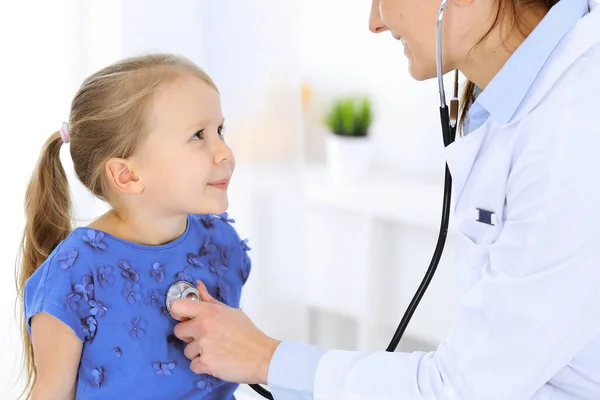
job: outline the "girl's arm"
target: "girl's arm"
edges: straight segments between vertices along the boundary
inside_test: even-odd
[[[37,371],[37,379],[32,394],[32,400],[75,400],[77,376],[82,352],[83,343],[75,334],[72,329],[55,317],[47,313],[42,312],[35,315],[31,321],[31,333]]]

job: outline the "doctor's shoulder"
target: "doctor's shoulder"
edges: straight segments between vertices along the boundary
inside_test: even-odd
[[[600,42],[575,60],[560,73],[560,64],[560,57],[549,65],[533,85],[524,101],[526,109],[528,101],[532,103],[529,112],[517,121],[515,128],[519,131],[519,135],[524,134],[522,138],[529,141],[533,146],[547,146],[556,147],[555,140],[569,141],[580,140],[589,140],[596,142],[600,137],[600,106],[597,101],[600,97]]]

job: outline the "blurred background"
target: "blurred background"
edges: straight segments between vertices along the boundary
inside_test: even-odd
[[[11,1],[0,1],[0,79],[2,91],[0,111],[3,140],[0,161],[5,180],[0,190],[4,213],[0,244],[0,345],[3,355],[0,365],[0,398],[15,399],[20,390],[19,378],[21,355],[13,269],[23,226],[23,194],[43,142],[67,120],[71,100],[84,77],[122,57],[152,52],[171,52],[186,56],[208,71],[220,89],[227,126],[227,139],[236,154],[238,165],[230,190],[231,214],[241,237],[249,237],[253,269],[242,296],[242,306],[260,328],[276,338],[298,340],[336,349],[384,350],[430,261],[435,244],[441,210],[444,158],[440,129],[436,81],[414,82],[409,75],[401,44],[388,34],[374,35],[368,31],[369,0],[95,0]],[[439,269],[398,350],[432,350],[449,331],[456,308],[452,262],[452,231]],[[70,179],[78,225],[85,225],[108,209],[106,205],[94,198],[76,181],[66,145],[62,159]],[[363,125],[362,132],[335,129],[349,119]],[[367,102],[352,110],[352,99],[366,96]],[[239,399],[255,397],[245,388],[241,388]]]

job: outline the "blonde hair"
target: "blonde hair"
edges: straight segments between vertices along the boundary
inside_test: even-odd
[[[106,201],[109,196],[109,187],[104,171],[106,162],[113,157],[128,158],[133,154],[145,131],[147,106],[153,95],[159,87],[184,75],[194,75],[217,90],[216,86],[209,76],[192,62],[182,57],[168,54],[155,54],[123,59],[95,73],[83,82],[72,103],[69,121],[70,151],[77,177],[93,194]],[[71,202],[67,178],[59,157],[62,141],[60,133],[55,131],[46,142],[42,149],[38,162],[28,185],[25,198],[25,225],[17,267],[16,285],[22,312],[24,307],[24,287],[26,282],[60,242],[70,234],[72,227]],[[27,375],[25,387],[20,397],[30,398],[37,376],[32,344],[27,328],[27,323],[23,313],[22,332],[24,347],[23,365]]]
[[[501,22],[505,22],[509,24],[508,33],[516,27],[524,37],[528,36],[533,28],[525,26],[523,15],[519,11],[519,7],[532,8],[540,8],[547,12],[561,0],[497,0],[498,6],[494,21],[489,29],[479,42],[483,41],[496,26]],[[472,82],[468,80],[467,81],[461,97],[460,124],[459,131],[462,132],[468,111],[474,102],[476,93],[476,85]]]

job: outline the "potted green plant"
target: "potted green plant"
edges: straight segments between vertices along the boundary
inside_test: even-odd
[[[368,96],[346,96],[335,99],[327,110],[325,115],[324,122],[330,133],[326,136],[326,155],[330,176],[336,180],[350,180],[361,178],[368,167],[370,154],[369,137],[371,124],[373,119],[372,102]]]

